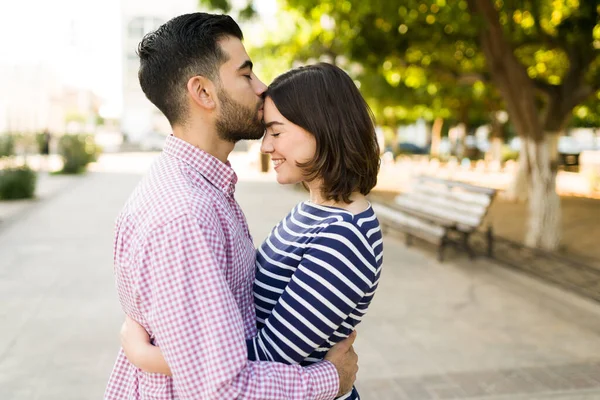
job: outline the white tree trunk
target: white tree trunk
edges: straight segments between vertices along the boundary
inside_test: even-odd
[[[466,127],[464,123],[460,123],[452,127],[451,127],[448,133],[451,146],[451,154],[455,156],[460,160],[464,153],[464,148],[466,133]]]
[[[490,161],[497,163],[501,163],[502,161],[502,149],[504,144],[504,140],[502,138],[498,137],[494,137],[491,139],[490,150]]]
[[[434,122],[432,127],[431,136],[430,155],[433,157],[439,157],[440,153],[441,135],[443,124],[443,118],[436,118]]]
[[[522,142],[518,160],[518,164],[514,176],[507,189],[506,195],[509,200],[523,202],[527,200],[528,196],[530,175],[529,166],[529,161],[528,153],[525,149],[525,140],[522,139]]]
[[[529,198],[530,192],[531,178],[530,163],[529,161],[531,157],[530,151],[525,150],[529,147],[525,144],[529,141],[527,138],[521,138],[521,147],[518,160],[518,165],[513,178],[507,189],[506,196],[509,200],[523,202]],[[546,132],[545,136],[545,143],[550,159],[554,163],[558,161],[558,142],[561,132]]]
[[[560,198],[556,192],[556,172],[555,163],[557,159],[557,144],[558,134],[546,134],[546,141],[536,142],[528,138],[523,141],[522,153],[526,153],[529,161],[529,220],[527,233],[525,239],[525,245],[551,251],[556,250],[560,242],[562,226]]]

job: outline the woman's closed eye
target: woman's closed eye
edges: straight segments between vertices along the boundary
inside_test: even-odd
[[[277,137],[282,133],[275,133],[275,132],[270,135],[273,137]]]

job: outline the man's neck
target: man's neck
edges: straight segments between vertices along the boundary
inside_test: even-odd
[[[214,128],[204,127],[180,126],[173,127],[173,135],[176,137],[189,143],[195,147],[215,157],[224,163],[227,161],[229,155],[233,150],[235,144],[221,139]]]

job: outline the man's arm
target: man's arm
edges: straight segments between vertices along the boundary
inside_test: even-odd
[[[172,373],[159,347],[152,345],[150,339],[144,327],[130,317],[126,316],[126,320],[123,324],[121,330],[121,344],[128,361],[138,368],[146,372],[164,374],[172,377]],[[350,391],[356,379],[356,374],[358,370],[358,358],[352,346],[356,337],[356,330],[348,338],[338,343],[329,350],[324,359],[333,364],[338,372],[340,382],[338,395],[344,394]]]
[[[217,235],[215,226],[202,226],[199,220],[189,216],[182,217],[155,231],[145,247],[142,284],[148,284],[151,288],[151,306],[145,317],[173,373],[174,384],[180,396],[186,399],[333,399],[338,392],[338,374],[333,364],[325,362],[306,368],[275,363],[248,362],[242,316],[225,277],[224,267],[217,263],[218,255],[226,250]]]

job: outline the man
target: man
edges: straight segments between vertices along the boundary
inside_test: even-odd
[[[349,391],[355,379],[357,358],[351,347],[353,338],[339,344],[330,351],[325,361],[306,368],[284,364],[248,361],[245,339],[256,334],[252,287],[254,276],[255,250],[242,212],[234,198],[236,176],[226,160],[236,141],[243,139],[259,139],[262,135],[262,95],[266,87],[253,73],[252,64],[242,44],[242,33],[236,23],[228,16],[195,13],[176,17],[145,37],[137,48],[140,59],[139,81],[145,94],[164,114],[171,123],[174,135],[167,138],[163,152],[127,202],[117,221],[114,260],[119,299],[126,314],[142,324],[162,351],[174,376],[144,373],[131,365],[121,349],[105,394],[106,399],[329,399]]]

